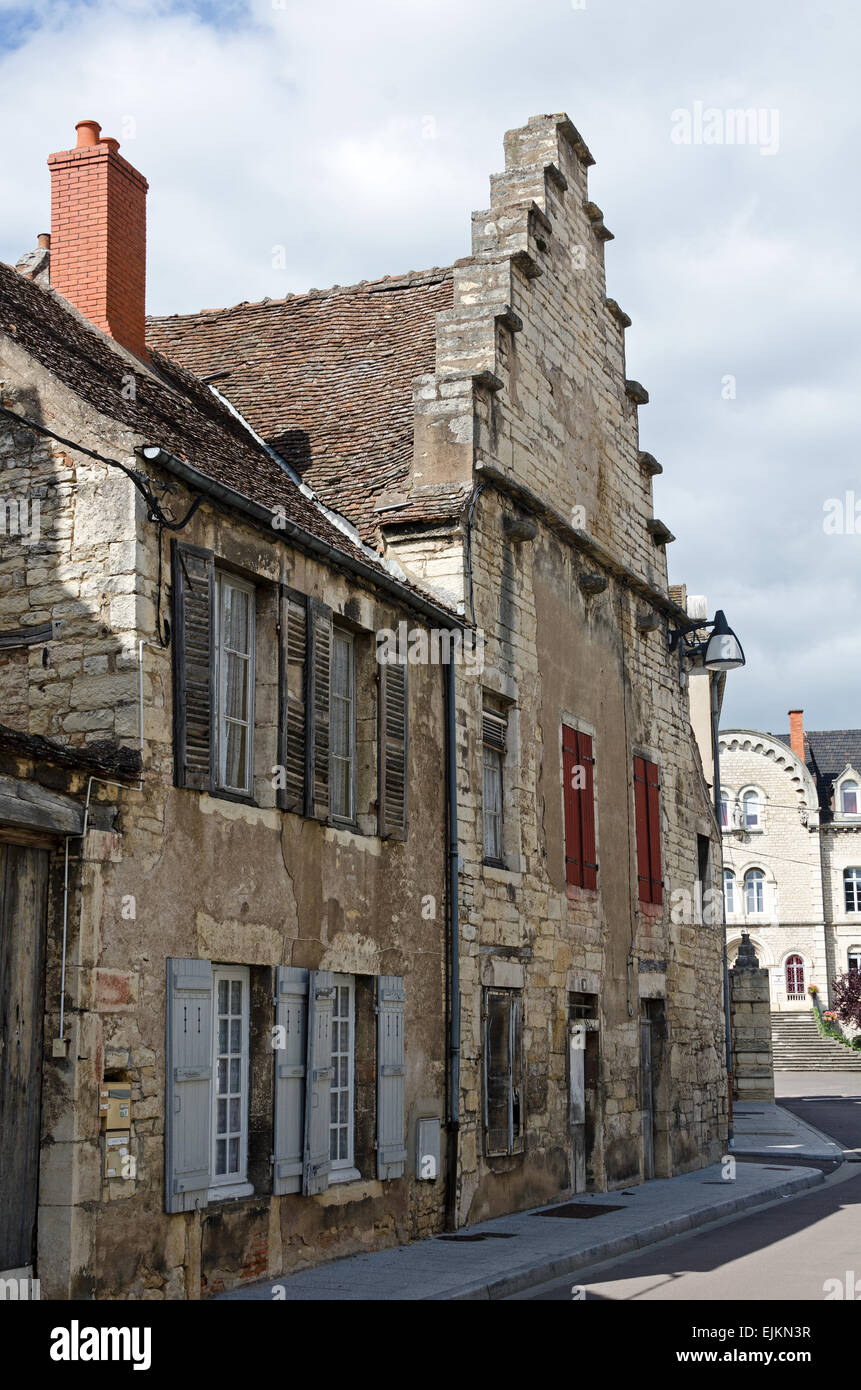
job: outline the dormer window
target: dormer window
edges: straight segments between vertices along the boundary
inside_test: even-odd
[[[848,816],[857,816],[859,812],[859,791],[858,782],[853,779],[848,779],[842,783],[840,791],[840,806],[842,814]]]

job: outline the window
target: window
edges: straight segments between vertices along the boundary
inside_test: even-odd
[[[849,779],[842,783],[841,790],[841,809],[843,815],[854,816],[859,815],[858,784],[855,780]]]
[[[564,832],[565,879],[567,883],[589,889],[597,889],[597,863],[595,827],[594,768],[591,736],[563,724],[562,733]]]
[[[214,1009],[211,1124],[212,1134],[211,1186],[216,1188],[245,1182],[247,1165],[248,1063],[248,1038],[249,972],[247,967],[214,966],[213,971]]]
[[[743,824],[747,831],[761,829],[761,804],[759,794],[755,789],[745,792],[743,799]]]
[[[735,910],[735,878],[732,870],[724,869],[723,874],[723,879],[725,906],[726,915],[732,914]]]
[[[486,1151],[488,1155],[510,1154],[522,1150],[524,1125],[522,1066],[522,995],[520,990],[487,988],[485,992],[484,1062]]]
[[[483,715],[482,746],[483,760],[483,849],[485,862],[498,865],[503,865],[503,810],[504,764],[507,721],[503,714],[484,708]]]
[[[730,828],[729,811],[729,798],[727,792],[721,792],[720,803],[720,825],[723,830]]]
[[[218,761],[217,785],[222,789],[248,795],[252,792],[254,642],[254,590],[252,586],[218,570],[216,574],[215,669],[217,757]]]
[[[656,764],[636,755],[634,761],[634,781],[638,890],[639,901],[661,905],[663,889],[661,858],[660,810],[658,768]]]
[[[355,980],[352,976],[334,975],[335,984],[331,1029],[330,1121],[329,1129],[330,1181],[337,1181],[335,1174],[354,1167],[354,1072],[355,1050]]]
[[[799,954],[793,954],[788,957],[785,964],[786,990],[788,998],[805,998],[805,976],[803,960]]]
[[[849,868],[844,871],[845,911],[854,913],[861,911],[861,868]]]
[[[745,876],[746,910],[748,914],[760,914],[764,912],[764,889],[765,873],[759,869],[750,869]]]
[[[849,973],[857,973],[861,974],[861,947],[851,947],[848,952],[848,969]]]
[[[332,817],[351,822],[354,817],[355,793],[355,669],[353,636],[348,632],[335,628],[332,635],[331,693],[330,702],[330,752],[331,762],[330,785],[330,804]]]

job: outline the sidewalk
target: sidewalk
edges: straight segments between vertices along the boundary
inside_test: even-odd
[[[218,1299],[309,1301],[500,1299],[559,1276],[778,1199],[792,1196],[825,1180],[820,1169],[797,1166],[798,1158],[839,1158],[840,1148],[785,1110],[766,1103],[747,1102],[736,1106],[736,1138],[733,1155],[763,1155],[770,1163],[740,1162],[732,1179],[725,1177],[720,1164],[680,1176],[609,1193],[581,1194],[565,1202],[488,1221],[462,1230],[454,1237],[437,1237],[406,1246],[344,1258],[309,1270],[217,1295]],[[791,1155],[797,1163],[781,1168],[780,1159]],[[569,1220],[563,1214],[568,1205],[580,1211]],[[595,1216],[587,1216],[590,1207],[598,1209]]]

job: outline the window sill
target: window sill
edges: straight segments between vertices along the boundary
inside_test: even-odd
[[[330,1187],[337,1184],[344,1184],[356,1181],[364,1181],[361,1174],[355,1166],[349,1168],[343,1169],[330,1170],[328,1184]]]
[[[258,804],[254,796],[246,793],[241,793],[219,788],[212,788],[205,792],[205,793],[215,800],[223,800],[257,807]]]
[[[241,1183],[218,1185],[208,1188],[207,1199],[209,1203],[230,1200],[234,1200],[254,1195],[254,1185],[246,1181]]]

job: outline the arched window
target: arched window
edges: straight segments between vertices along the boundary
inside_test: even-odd
[[[786,980],[786,991],[789,998],[803,998],[805,993],[805,976],[803,960],[799,954],[793,954],[787,958],[785,966]]]
[[[848,952],[848,969],[849,973],[856,973],[861,974],[861,947],[851,947]]]
[[[735,878],[732,870],[724,869],[723,873],[723,877],[725,904],[725,910],[727,914],[732,914],[735,910]]]
[[[861,868],[853,867],[844,870],[844,881],[845,909],[847,913],[861,912]]]
[[[842,814],[855,816],[859,814],[858,784],[855,780],[849,779],[842,783],[841,790],[841,806]]]
[[[748,914],[760,914],[764,912],[764,887],[765,875],[762,870],[755,868],[748,871],[745,876],[746,910]]]
[[[759,794],[755,789],[745,792],[743,799],[744,827],[748,830],[756,830],[761,828],[761,806]]]
[[[720,799],[720,824],[722,829],[728,829],[730,824],[729,815],[729,797],[727,792],[722,791]]]

